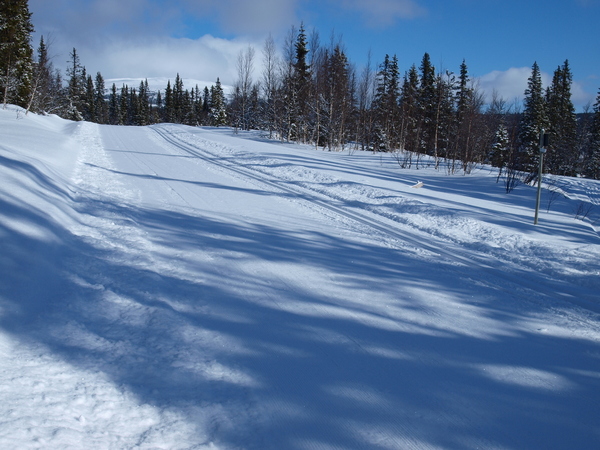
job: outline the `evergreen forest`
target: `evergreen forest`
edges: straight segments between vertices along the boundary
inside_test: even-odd
[[[534,61],[522,104],[508,101],[495,94],[488,102],[470,75],[466,61],[461,62],[456,73],[434,67],[427,52],[418,65],[414,64],[402,73],[395,55],[388,55],[374,68],[370,64],[358,71],[348,58],[342,42],[334,39],[324,46],[315,30],[308,36],[303,25],[291,28],[281,48],[277,49],[272,37],[267,38],[259,56],[251,46],[239,53],[237,64],[237,81],[227,95],[219,79],[210,87],[185,87],[179,74],[161,91],[150,91],[147,80],[136,86],[106,86],[101,72],[89,75],[73,47],[65,75],[53,67],[47,44],[42,36],[35,52],[30,38],[34,30],[27,0],[1,0],[0,5],[0,89],[3,105],[15,104],[35,113],[55,114],[68,119],[116,125],[146,125],[162,122],[202,126],[230,126],[240,130],[263,130],[271,138],[308,144],[331,151],[360,150],[392,153],[402,168],[418,167],[426,155],[441,169],[453,173],[469,173],[476,164],[486,163],[498,168],[507,181],[507,192],[515,181],[533,182],[537,173],[541,132],[549,134],[544,171],[552,174],[600,179],[600,90],[595,102],[577,115],[571,99],[572,73],[567,59],[555,69],[550,87],[543,88],[540,67]]]

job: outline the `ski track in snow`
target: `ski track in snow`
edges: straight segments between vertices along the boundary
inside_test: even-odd
[[[545,217],[549,224],[538,228],[525,224],[519,205],[493,204],[496,193],[468,199],[450,195],[470,177],[439,177],[435,171],[406,171],[376,163],[377,157],[360,153],[350,156],[232,136],[226,131],[163,125],[145,128],[109,127],[44,118],[19,119],[39,133],[48,128],[47,142],[77,155],[76,164],[17,153],[20,142],[43,148],[44,144],[8,133],[0,154],[5,161],[1,174],[11,188],[0,189],[2,240],[7,243],[0,268],[6,277],[0,296],[0,448],[202,448],[295,449],[364,448],[392,449],[487,448],[595,448],[599,443],[600,360],[598,310],[598,239],[591,227],[556,213]],[[599,183],[560,178],[563,193],[552,206],[568,209],[581,202],[598,205]],[[507,211],[507,220],[489,216],[489,207]],[[3,112],[1,126],[24,125]],[[420,179],[426,180],[420,193],[408,190]]]
[[[600,274],[600,266],[588,264],[596,248],[561,249],[549,242],[526,239],[521,235],[507,232],[498,227],[428,204],[399,196],[393,199],[393,207],[378,200],[385,197],[388,204],[391,194],[378,188],[359,186],[319,174],[317,170],[303,169],[281,170],[282,162],[274,159],[241,151],[235,151],[225,145],[186,133],[181,134],[192,146],[185,141],[180,141],[166,130],[156,127],[156,131],[180,149],[258,185],[266,184],[301,198],[308,192],[308,203],[310,207],[319,209],[325,214],[333,212],[336,219],[367,234],[375,233],[390,246],[406,250],[410,248],[424,254],[425,258],[437,257],[459,264],[481,270],[488,267],[487,273],[498,288],[502,289],[506,283],[511,284],[511,289],[524,287],[530,290],[530,295],[538,296],[542,291],[545,304],[556,295],[557,285],[535,285],[530,281],[515,277],[514,273],[526,271],[544,272],[547,276],[560,278],[570,273],[576,276],[592,276]],[[594,300],[582,300],[583,293],[567,292],[563,298],[600,312]],[[584,195],[587,202],[594,204],[600,196],[597,190],[587,187],[591,195]],[[581,189],[574,182],[571,192]],[[553,261],[560,262],[552,266],[544,265]],[[578,194],[564,195],[571,198]],[[510,271],[509,276],[505,276],[505,271]]]

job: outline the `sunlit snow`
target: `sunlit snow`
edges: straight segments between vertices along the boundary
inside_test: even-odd
[[[401,169],[393,155],[349,150],[334,152],[270,140],[260,133],[165,124],[142,127],[106,126],[39,116],[9,106],[0,114],[0,449],[210,448],[215,449],[467,449],[600,448],[600,237],[600,182],[578,178],[547,177],[538,226],[533,225],[536,187],[520,185],[508,195],[495,169],[481,166],[468,175],[449,175],[426,160],[409,170]]]

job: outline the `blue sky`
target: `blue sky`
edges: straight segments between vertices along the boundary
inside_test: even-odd
[[[55,66],[64,68],[70,48],[76,47],[89,73],[101,72],[105,78],[148,77],[174,77],[179,72],[182,77],[213,82],[218,76],[225,85],[235,83],[237,55],[250,45],[256,50],[254,78],[260,78],[261,51],[266,37],[271,33],[280,48],[291,27],[304,23],[307,33],[317,30],[322,45],[328,45],[332,36],[342,41],[350,60],[360,69],[366,62],[369,51],[374,69],[389,54],[398,56],[401,70],[406,72],[413,63],[418,66],[424,53],[428,52],[436,68],[456,72],[464,57],[471,75],[488,95],[495,89],[509,101],[522,97],[533,61],[537,61],[548,84],[554,70],[568,58],[574,77],[573,100],[579,111],[588,102],[595,100],[600,84],[600,0],[263,0],[34,0],[29,0],[36,32],[34,46],[38,43],[40,34],[49,37]]]

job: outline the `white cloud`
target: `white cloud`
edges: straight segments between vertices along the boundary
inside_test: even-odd
[[[479,85],[486,95],[486,99],[490,101],[493,91],[496,91],[498,95],[508,101],[514,100],[515,98],[522,99],[524,92],[527,87],[527,80],[531,74],[531,68],[527,67],[511,68],[505,71],[493,71],[483,76],[478,79]]]
[[[240,37],[228,39],[215,38],[206,32],[194,39],[175,37],[184,35],[186,13],[198,17],[216,12],[224,27],[242,27],[243,20],[249,22],[245,30],[256,29],[268,25],[268,20],[290,14],[296,1],[260,0],[249,2],[238,0],[126,0],[92,0],[85,2],[73,2],[69,0],[30,0],[30,9],[34,15],[34,23],[38,33],[33,44],[37,47],[39,35],[50,36],[50,54],[54,56],[53,64],[64,73],[73,46],[77,49],[81,63],[92,76],[99,70],[105,78],[174,77],[178,72],[183,77],[214,81],[218,76],[223,83],[232,83],[236,76],[235,69],[238,52],[252,44],[257,49],[262,47],[264,37]],[[268,12],[262,11],[262,24],[259,19],[259,11],[254,11],[258,2],[260,7],[270,8]]]
[[[236,62],[240,51],[251,45],[259,52],[264,44],[243,39],[228,40],[214,37],[208,34],[196,39],[164,37],[120,39],[107,40],[101,45],[80,45],[76,47],[81,64],[86,67],[87,73],[93,76],[99,71],[106,78],[124,78],[166,77],[173,80],[178,72],[183,77],[215,82],[218,77],[224,84],[233,84],[237,76]],[[53,63],[64,75],[72,46],[67,45],[60,46],[53,44],[51,51],[54,56]],[[260,63],[260,58],[256,58],[255,63],[256,68]]]
[[[299,23],[298,12],[311,4],[305,0],[90,0],[83,1],[61,0],[29,0],[37,33],[34,44],[37,48],[39,35],[50,36],[50,53],[55,56],[54,65],[64,73],[72,47],[77,49],[81,62],[92,76],[99,70],[105,78],[140,77],[174,77],[178,71],[184,77],[213,80],[220,76],[222,83],[232,83],[236,77],[235,70],[238,52],[252,44],[257,51],[257,61],[268,32],[276,36],[285,33],[291,25]],[[339,7],[357,12],[374,24],[391,24],[399,18],[411,18],[423,13],[423,9],[413,0],[318,0],[332,2]],[[227,40],[211,37],[225,32]]]
[[[572,100],[577,109],[582,109],[589,104],[590,106],[594,103],[595,99],[595,95],[584,90],[583,84],[575,80],[571,86]]]
[[[112,77],[168,77],[172,79],[179,73],[183,77],[209,81],[214,82],[218,77],[224,84],[232,84],[237,76],[236,69],[236,63],[239,52],[250,44],[246,41],[227,40],[207,35],[195,40],[183,38],[164,38],[132,42],[125,45],[120,41],[106,46],[104,52],[96,56],[102,64],[104,70]]]
[[[486,95],[486,98],[489,102],[495,89],[499,96],[510,102],[516,99],[523,99],[525,90],[527,89],[528,80],[531,75],[532,71],[531,67],[522,67],[518,68],[511,68],[505,71],[493,71],[483,76],[478,78],[479,85]],[[544,72],[541,73],[542,83],[545,88],[551,82],[551,76]]]
[[[494,91],[505,100],[510,103],[516,100],[519,102],[524,99],[524,93],[527,88],[528,80],[531,75],[531,67],[521,67],[519,68],[511,68],[505,71],[493,71],[477,79],[479,87],[484,91],[487,101],[491,100]],[[577,110],[581,110],[587,103],[593,100],[593,95],[585,91],[581,83],[574,81],[571,87],[571,99]],[[545,72],[541,72],[542,84],[545,89],[552,83],[552,75]]]

